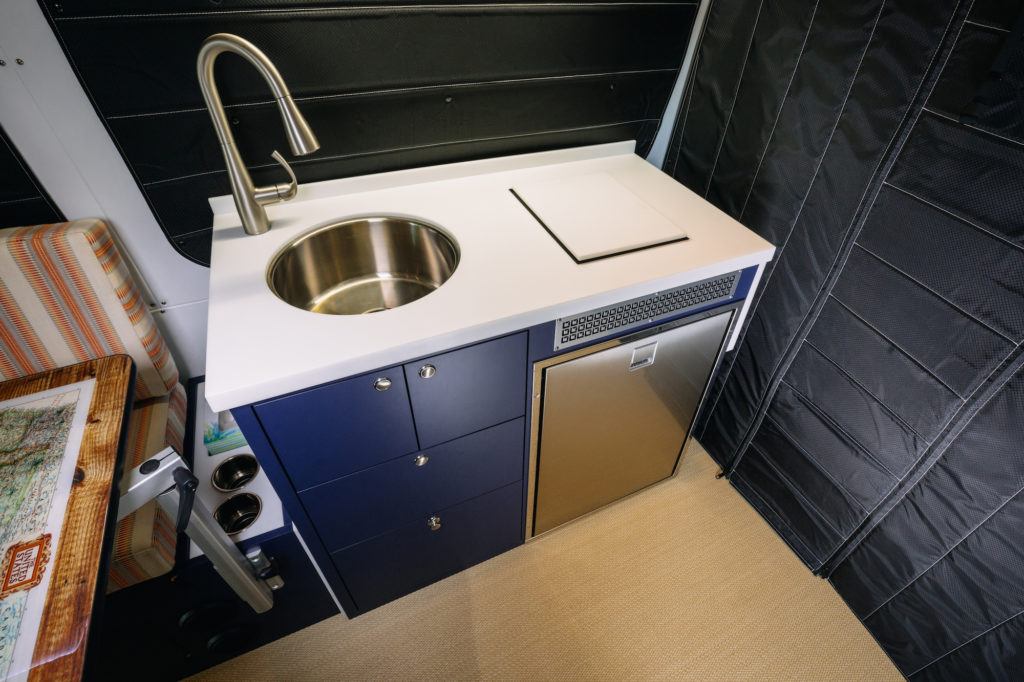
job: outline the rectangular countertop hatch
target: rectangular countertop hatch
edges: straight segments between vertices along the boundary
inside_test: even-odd
[[[579,263],[687,239],[686,233],[671,220],[648,204],[608,173],[597,172],[561,180],[528,182],[515,185],[511,190],[559,244]]]

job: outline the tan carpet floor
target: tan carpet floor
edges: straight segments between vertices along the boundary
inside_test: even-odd
[[[516,679],[644,680],[653,679],[738,680],[900,680],[895,668],[826,582],[811,575],[753,509],[723,480],[714,479],[718,467],[694,444],[676,477],[478,566],[350,621],[339,615],[204,672],[198,679],[218,680],[397,679],[433,680]]]

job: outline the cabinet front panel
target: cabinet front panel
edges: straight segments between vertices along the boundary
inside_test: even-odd
[[[257,404],[255,410],[296,489],[302,490],[415,451],[417,444],[402,368],[394,367]]]
[[[427,515],[394,531],[333,553],[334,562],[361,612],[365,612],[510,549],[521,542],[522,484],[517,482],[455,506],[435,512],[433,525]]]
[[[333,551],[412,522],[420,517],[427,518],[438,510],[496,489],[521,479],[524,447],[524,418],[519,418],[426,450],[397,458],[366,470],[314,487],[299,495],[328,550]]]
[[[404,366],[421,446],[426,448],[523,415],[526,401],[527,336],[524,332],[424,359]]]

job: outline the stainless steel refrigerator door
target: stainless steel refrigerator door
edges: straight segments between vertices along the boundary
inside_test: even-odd
[[[733,314],[731,310],[650,336],[628,337],[620,344],[545,368],[537,460],[536,503],[532,536],[539,534],[671,476],[723,344]]]

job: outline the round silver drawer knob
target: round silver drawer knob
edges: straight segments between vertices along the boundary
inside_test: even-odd
[[[432,377],[437,373],[437,369],[434,365],[430,364],[426,364],[420,368],[419,372],[419,376],[424,379],[428,379]]]
[[[427,522],[428,527],[433,531],[437,531],[441,529],[442,526],[440,517],[435,515],[429,518]]]
[[[385,377],[379,377],[374,381],[373,386],[377,391],[381,392],[386,391],[392,386],[392,382],[389,378]]]
[[[429,461],[429,457],[424,454],[418,454],[414,459],[414,463],[417,467],[421,467],[425,465]]]

